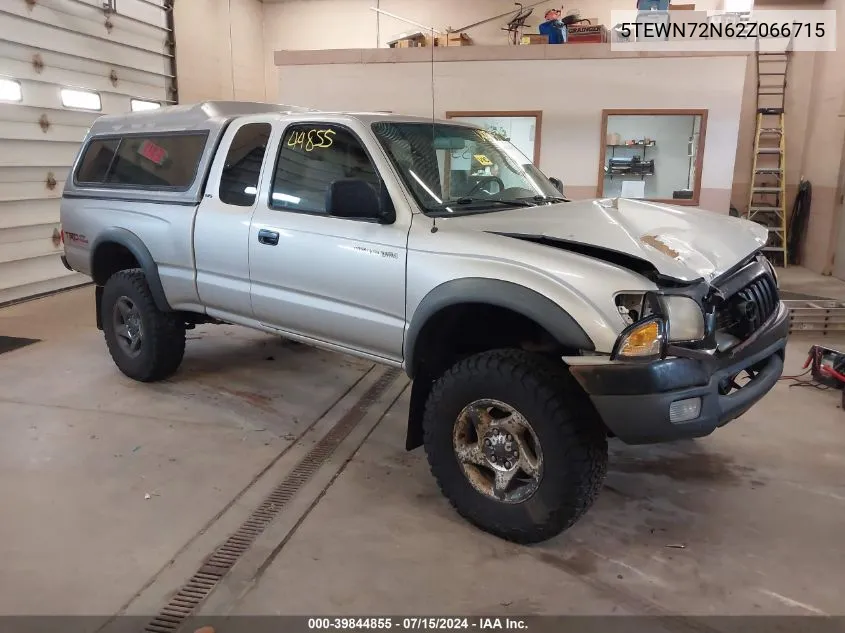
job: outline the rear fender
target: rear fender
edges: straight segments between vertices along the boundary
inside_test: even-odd
[[[169,312],[173,311],[167,300],[155,260],[141,239],[133,233],[123,228],[114,227],[104,231],[97,236],[91,248],[90,272],[98,286],[104,286],[107,280],[97,278],[97,273],[94,264],[98,248],[108,243],[118,244],[126,248],[134,257],[143,271],[157,308],[163,312]],[[100,297],[97,297],[97,310],[99,319],[99,307]]]

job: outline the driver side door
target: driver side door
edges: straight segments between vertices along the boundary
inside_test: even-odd
[[[411,217],[400,212],[392,224],[329,215],[326,204],[329,187],[334,181],[352,178],[363,180],[389,197],[401,195],[393,182],[380,176],[387,167],[383,154],[369,148],[362,139],[366,131],[335,123],[308,122],[291,124],[283,131],[265,199],[253,215],[249,238],[251,298],[254,315],[263,325],[344,351],[348,350],[395,363],[401,363],[405,320],[405,276],[407,241]]]

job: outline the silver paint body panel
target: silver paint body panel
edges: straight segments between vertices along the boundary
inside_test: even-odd
[[[199,313],[394,365],[402,365],[404,340],[413,316],[431,290],[456,279],[479,278],[509,281],[544,295],[570,314],[590,338],[598,352],[609,353],[625,324],[614,303],[615,293],[655,290],[655,283],[623,267],[590,257],[502,235],[529,235],[598,246],[649,261],[662,274],[679,280],[712,279],[760,248],[766,237],[758,225],[707,211],[632,200],[587,200],[435,220],[423,214],[370,129],[373,121],[432,121],[386,114],[329,113],[262,104],[204,104],[105,118],[95,124],[87,137],[123,131],[208,130],[210,135],[197,180],[188,192],[151,192],[77,187],[69,177],[61,207],[63,230],[86,237],[87,243],[65,239],[65,254],[72,269],[90,275],[91,247],[101,233],[115,226],[128,230],[142,241],[155,261],[168,302],[173,309]],[[287,125],[308,121],[344,125],[360,138],[384,181],[397,213],[394,224],[382,224],[274,209],[268,205],[276,157]],[[254,206],[240,207],[223,204],[218,197],[221,169],[236,129],[249,122],[268,122],[272,127]],[[278,246],[258,243],[257,234],[262,228],[280,233]]]

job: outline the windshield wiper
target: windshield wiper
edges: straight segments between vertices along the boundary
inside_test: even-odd
[[[463,197],[443,204],[447,206],[452,204],[464,206],[476,204],[485,204],[490,203],[510,206],[523,207],[528,207],[537,206],[530,202],[523,200],[514,199],[508,200],[497,198],[467,197]]]
[[[544,202],[552,203],[567,202],[568,200],[567,198],[561,197],[547,196],[537,195],[530,198],[534,201],[538,203],[546,203]]]

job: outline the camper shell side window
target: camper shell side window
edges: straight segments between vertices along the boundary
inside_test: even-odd
[[[90,139],[83,153],[73,177],[74,186],[83,187],[172,191],[187,191],[192,187],[197,177],[199,166],[208,142],[209,131],[205,130],[188,132],[142,133],[94,136]]]

